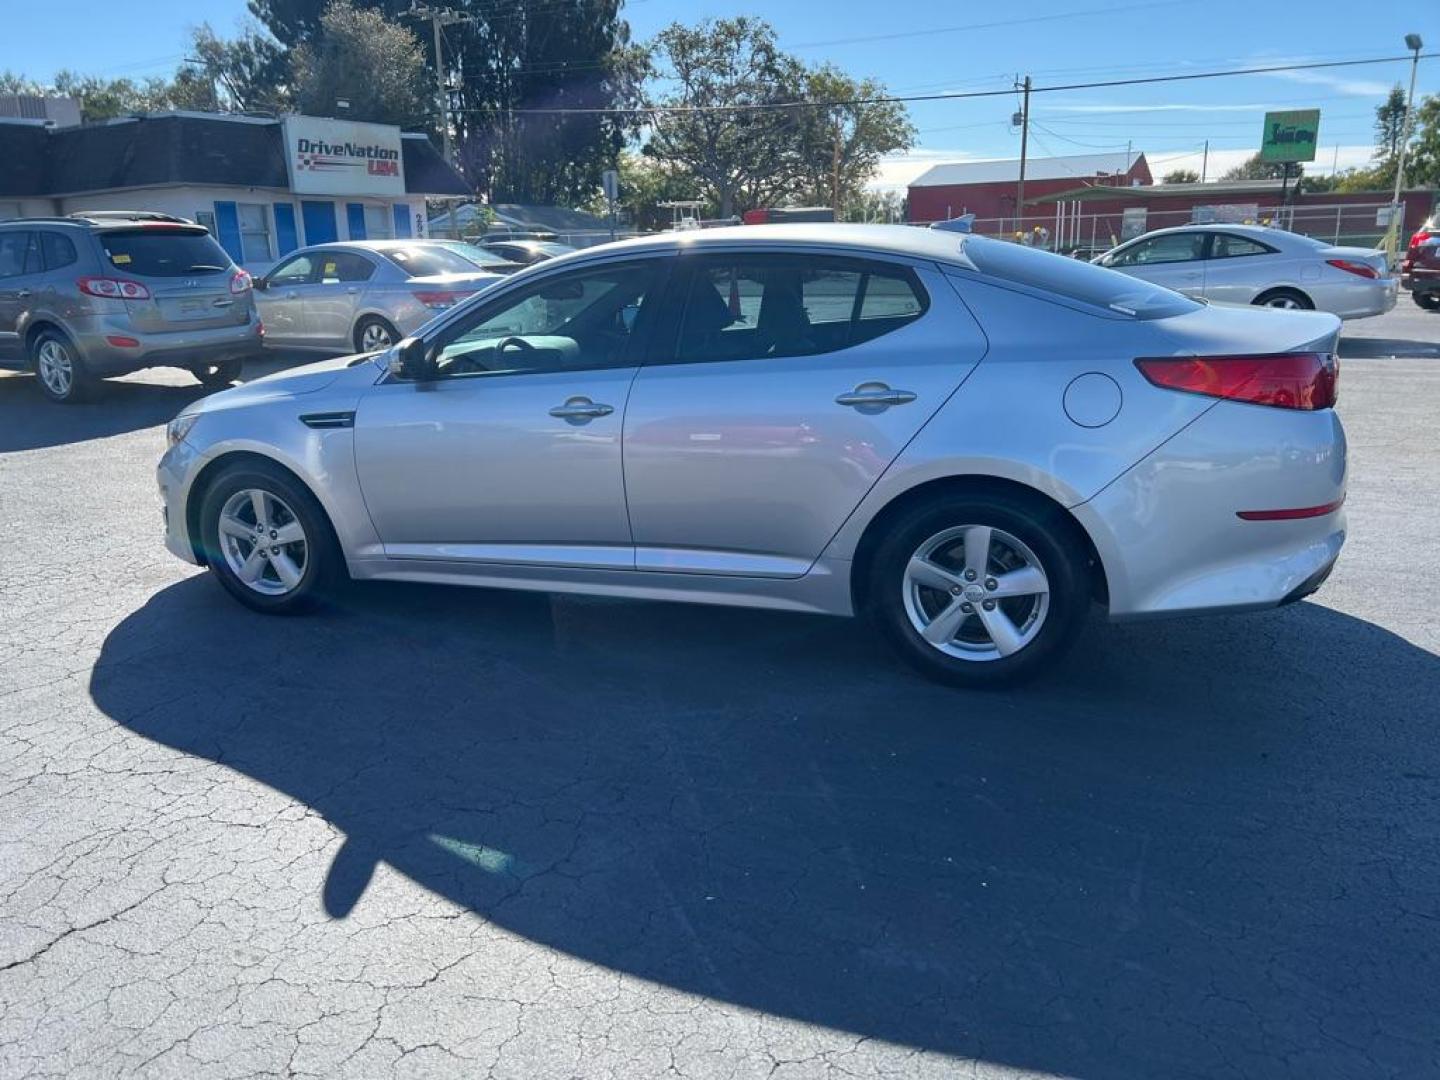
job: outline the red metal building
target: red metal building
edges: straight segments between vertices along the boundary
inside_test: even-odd
[[[1020,159],[947,163],[934,166],[909,185],[908,220],[919,223],[947,220],[971,213],[980,219],[1015,218]],[[1027,159],[1024,217],[1037,214],[1031,201],[1084,186],[1122,188],[1154,183],[1144,154],[1119,152]]]

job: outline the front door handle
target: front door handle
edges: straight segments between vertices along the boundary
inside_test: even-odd
[[[835,399],[837,404],[862,409],[881,409],[896,405],[903,405],[914,401],[918,395],[910,391],[893,389],[881,382],[867,382],[858,386],[852,391],[838,395]]]
[[[551,416],[573,422],[583,422],[612,414],[614,410],[613,406],[602,403],[596,403],[585,397],[572,397],[563,404],[548,410]]]

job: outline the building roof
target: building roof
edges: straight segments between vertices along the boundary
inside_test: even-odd
[[[280,119],[196,113],[165,113],[133,117],[90,125],[45,129],[32,124],[0,122],[0,159],[7,163],[0,171],[0,196],[61,196],[116,189],[172,184],[205,184],[286,189],[289,185]],[[425,135],[407,135],[401,140],[406,193],[432,195],[470,195],[470,189],[458,172],[446,164]]]
[[[518,204],[498,203],[490,206],[498,224],[514,230],[535,232],[570,233],[599,232],[609,230],[608,220],[585,211],[561,207]],[[456,209],[455,216],[461,231],[477,229],[484,208],[479,204],[467,204]],[[444,232],[450,228],[450,214],[448,211],[430,218],[430,227],[433,231]]]
[[[1073,155],[1044,158],[1026,158],[1026,179],[1036,181],[1072,178],[1079,180],[1101,176],[1110,177],[1126,174],[1145,158],[1143,153],[1120,152]],[[1018,182],[1020,158],[1010,159],[954,162],[937,164],[910,183],[910,187],[950,186],[1004,182]]]
[[[1027,200],[1027,204],[1050,203],[1080,200],[1085,201],[1122,199],[1199,198],[1223,202],[1247,196],[1281,194],[1284,182],[1278,178],[1261,180],[1221,181],[1202,183],[1166,184],[1119,188],[1109,187],[1078,186],[1068,190]],[[1293,179],[1289,186],[1293,189],[1296,183]]]

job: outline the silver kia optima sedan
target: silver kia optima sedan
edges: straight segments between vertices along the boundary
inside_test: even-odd
[[[426,240],[377,240],[319,244],[295,251],[254,282],[255,298],[264,327],[266,347],[316,350],[331,353],[371,352],[387,348],[439,313],[502,279],[504,275],[483,269],[442,244]]]
[[[348,578],[441,582],[870,616],[899,652],[927,674],[964,686],[1007,682],[1049,667],[1098,601],[1117,619],[1272,607],[1308,595],[1327,577],[1344,540],[1345,438],[1335,411],[1337,318],[1319,313],[1212,307],[1116,272],[1001,241],[911,228],[819,224],[751,227],[669,235],[609,245],[532,267],[458,306],[383,355],[321,362],[201,399],[172,421],[158,474],[170,551],[204,566],[241,602],[262,612],[297,612]]]
[[[1385,253],[1361,248],[1335,246],[1313,238],[1263,226],[1195,225],[1158,230],[1122,244],[1093,260],[1097,263],[1195,297],[1222,303],[1249,304],[1282,309],[1326,311],[1348,320],[1382,314],[1395,307],[1399,282],[1390,272]]]

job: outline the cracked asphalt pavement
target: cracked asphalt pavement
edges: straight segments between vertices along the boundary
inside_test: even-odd
[[[27,376],[0,376],[0,1077],[680,1077],[684,1078],[923,1077],[1412,1077],[1440,1074],[1440,438],[1440,320],[1404,303],[1394,314],[1346,329],[1339,406],[1352,439],[1351,538],[1332,581],[1312,600],[1273,613],[1113,627],[1100,620],[1051,678],[1016,692],[972,695],[929,685],[904,670],[853,622],[783,614],[424,587],[357,587],[342,607],[299,620],[254,616],[163,550],[152,473],[166,420],[201,392],[180,372],[153,372],[115,383],[100,404],[48,407]]]

